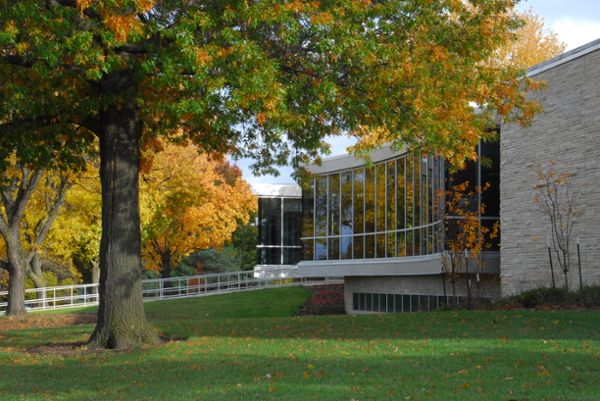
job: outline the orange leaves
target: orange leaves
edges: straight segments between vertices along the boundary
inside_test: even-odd
[[[137,15],[121,15],[105,13],[100,12],[104,15],[104,23],[107,28],[115,34],[116,41],[122,43],[127,41],[130,32],[134,32],[139,33],[141,29],[141,26],[136,16]]]
[[[214,248],[218,250],[231,236],[239,224],[247,224],[249,213],[257,209],[257,202],[248,185],[242,178],[239,170],[216,157],[211,158],[206,155],[199,155],[196,148],[192,146],[185,147],[169,144],[164,146],[164,151],[155,155],[153,166],[143,178],[141,188],[141,210],[143,229],[143,256],[150,268],[157,269],[165,262],[164,257],[168,254],[169,262],[175,266],[182,257],[195,250]]]
[[[78,10],[82,16],[84,11],[93,6],[96,12],[102,17],[104,27],[113,33],[117,42],[123,43],[127,41],[131,33],[141,34],[143,26],[139,19],[138,14],[148,12],[154,8],[156,0],[137,0],[133,2],[129,2],[119,1],[108,4],[98,4],[90,0],[76,0]]]

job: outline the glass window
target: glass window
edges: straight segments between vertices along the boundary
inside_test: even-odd
[[[339,260],[340,258],[340,239],[338,238],[330,238],[329,240],[328,257],[329,260]]]
[[[414,159],[413,155],[409,155],[406,159],[406,228],[413,228],[414,214],[414,201],[415,193],[414,178]]]
[[[316,228],[315,232],[316,236],[323,236],[327,235],[327,222],[328,200],[328,183],[327,176],[317,178],[317,181],[315,211]]]
[[[421,202],[422,208],[421,213],[421,217],[422,225],[426,225],[429,224],[429,198],[430,182],[429,168],[428,166],[429,162],[427,154],[423,153],[421,159],[421,167],[422,187],[421,194],[422,198]]]
[[[396,173],[397,181],[396,179],[397,187],[397,209],[396,213],[397,219],[397,229],[402,229],[406,228],[405,216],[406,208],[406,183],[405,181],[406,177],[405,173],[406,171],[405,164],[406,158],[404,157],[397,160],[397,175]]]
[[[410,312],[411,310],[411,296],[407,294],[402,294],[403,302],[403,307],[402,311],[405,312]]]
[[[413,256],[414,254],[413,232],[414,231],[410,230],[405,233],[406,235],[406,256]]]
[[[374,258],[375,256],[375,235],[366,235],[365,238],[365,258]]]
[[[414,246],[413,251],[415,256],[417,256],[421,254],[421,229],[418,228],[413,231],[414,239]]]
[[[345,236],[341,238],[341,258],[345,260],[352,259],[353,259],[353,251],[352,238],[353,237]]]
[[[283,244],[289,246],[301,246],[300,240],[301,232],[300,232],[302,217],[302,199],[284,198],[283,201],[283,235],[284,239]]]
[[[376,166],[376,203],[377,207],[376,220],[377,222],[376,227],[376,231],[379,232],[386,231],[386,202],[387,198],[386,191],[386,164],[380,164]]]
[[[353,237],[353,259],[363,259],[365,258],[364,253],[364,237],[362,236],[357,236]]]
[[[486,165],[481,165],[481,182],[479,185],[483,187],[486,183],[489,183],[489,187],[482,195],[482,201],[485,205],[484,216],[499,216],[500,210],[500,145],[498,141],[493,142],[482,142],[480,145],[481,158],[490,164]]]
[[[386,256],[386,234],[377,234],[376,239],[376,244],[377,248],[376,252],[377,258],[385,258]]]
[[[387,230],[395,230],[396,228],[396,164],[395,162],[389,162],[387,165],[387,177],[386,181],[387,191],[387,219],[386,217]]]
[[[302,260],[307,261],[313,261],[314,259],[314,240],[312,239],[306,239],[302,240]]]
[[[301,253],[302,250],[298,248],[283,248],[283,263],[289,265],[295,265],[299,263],[301,259]]]
[[[353,234],[353,185],[352,172],[341,173],[341,226],[341,234],[344,235]]]
[[[397,257],[403,257],[407,256],[406,253],[406,244],[405,240],[406,234],[405,232],[398,232],[397,235]]]
[[[375,214],[376,210],[375,203],[375,167],[371,167],[364,169],[366,170],[365,189],[365,212],[364,210],[365,218],[365,233],[373,233],[375,230]]]
[[[421,217],[421,209],[422,193],[421,195],[422,185],[421,164],[421,159],[420,154],[415,154],[414,159],[414,207],[413,211],[414,215],[414,227],[422,226]]]
[[[354,200],[353,204],[354,210],[354,233],[364,233],[364,202],[365,180],[365,173],[364,168],[360,170],[354,170]]]
[[[329,176],[329,235],[340,235],[340,174],[334,174]]]
[[[302,224],[302,237],[313,237],[314,235],[314,180],[312,180],[308,187],[302,191],[302,211],[303,215]]]
[[[258,248],[259,260],[260,264],[275,265],[282,265],[281,256],[281,248]]]
[[[386,257],[390,258],[396,256],[396,233],[388,233],[387,236],[387,250]]]
[[[281,198],[259,198],[259,236],[261,245],[281,245]]]
[[[315,260],[319,261],[322,260],[327,260],[328,253],[327,252],[327,239],[326,239],[321,238],[316,240],[315,245]]]

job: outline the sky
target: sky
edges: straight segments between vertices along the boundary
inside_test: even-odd
[[[516,8],[521,13],[531,8],[533,13],[543,18],[546,28],[557,34],[559,40],[567,44],[567,51],[573,49],[600,38],[600,0],[529,0],[520,2]],[[260,183],[278,184],[295,182],[290,176],[291,168],[279,168],[280,176],[276,177],[270,176],[254,177],[248,168],[250,161],[246,160],[240,160],[235,163],[242,169],[244,179],[251,184]],[[331,145],[332,156],[346,154],[346,148],[354,143],[351,139],[343,136],[326,139]]]

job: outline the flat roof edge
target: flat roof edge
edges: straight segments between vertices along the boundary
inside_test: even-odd
[[[566,52],[560,55],[530,67],[526,70],[528,78],[529,77],[536,75],[553,68],[557,67],[570,61],[600,49],[600,38],[593,41]]]

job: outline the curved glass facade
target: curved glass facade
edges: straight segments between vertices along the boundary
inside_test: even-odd
[[[321,175],[313,180],[309,187],[303,191],[303,217],[302,244],[304,261],[382,259],[432,254],[440,251],[439,231],[441,222],[435,212],[436,191],[443,187],[444,179],[443,164],[438,157],[424,154],[406,154],[368,167],[363,167]]]

